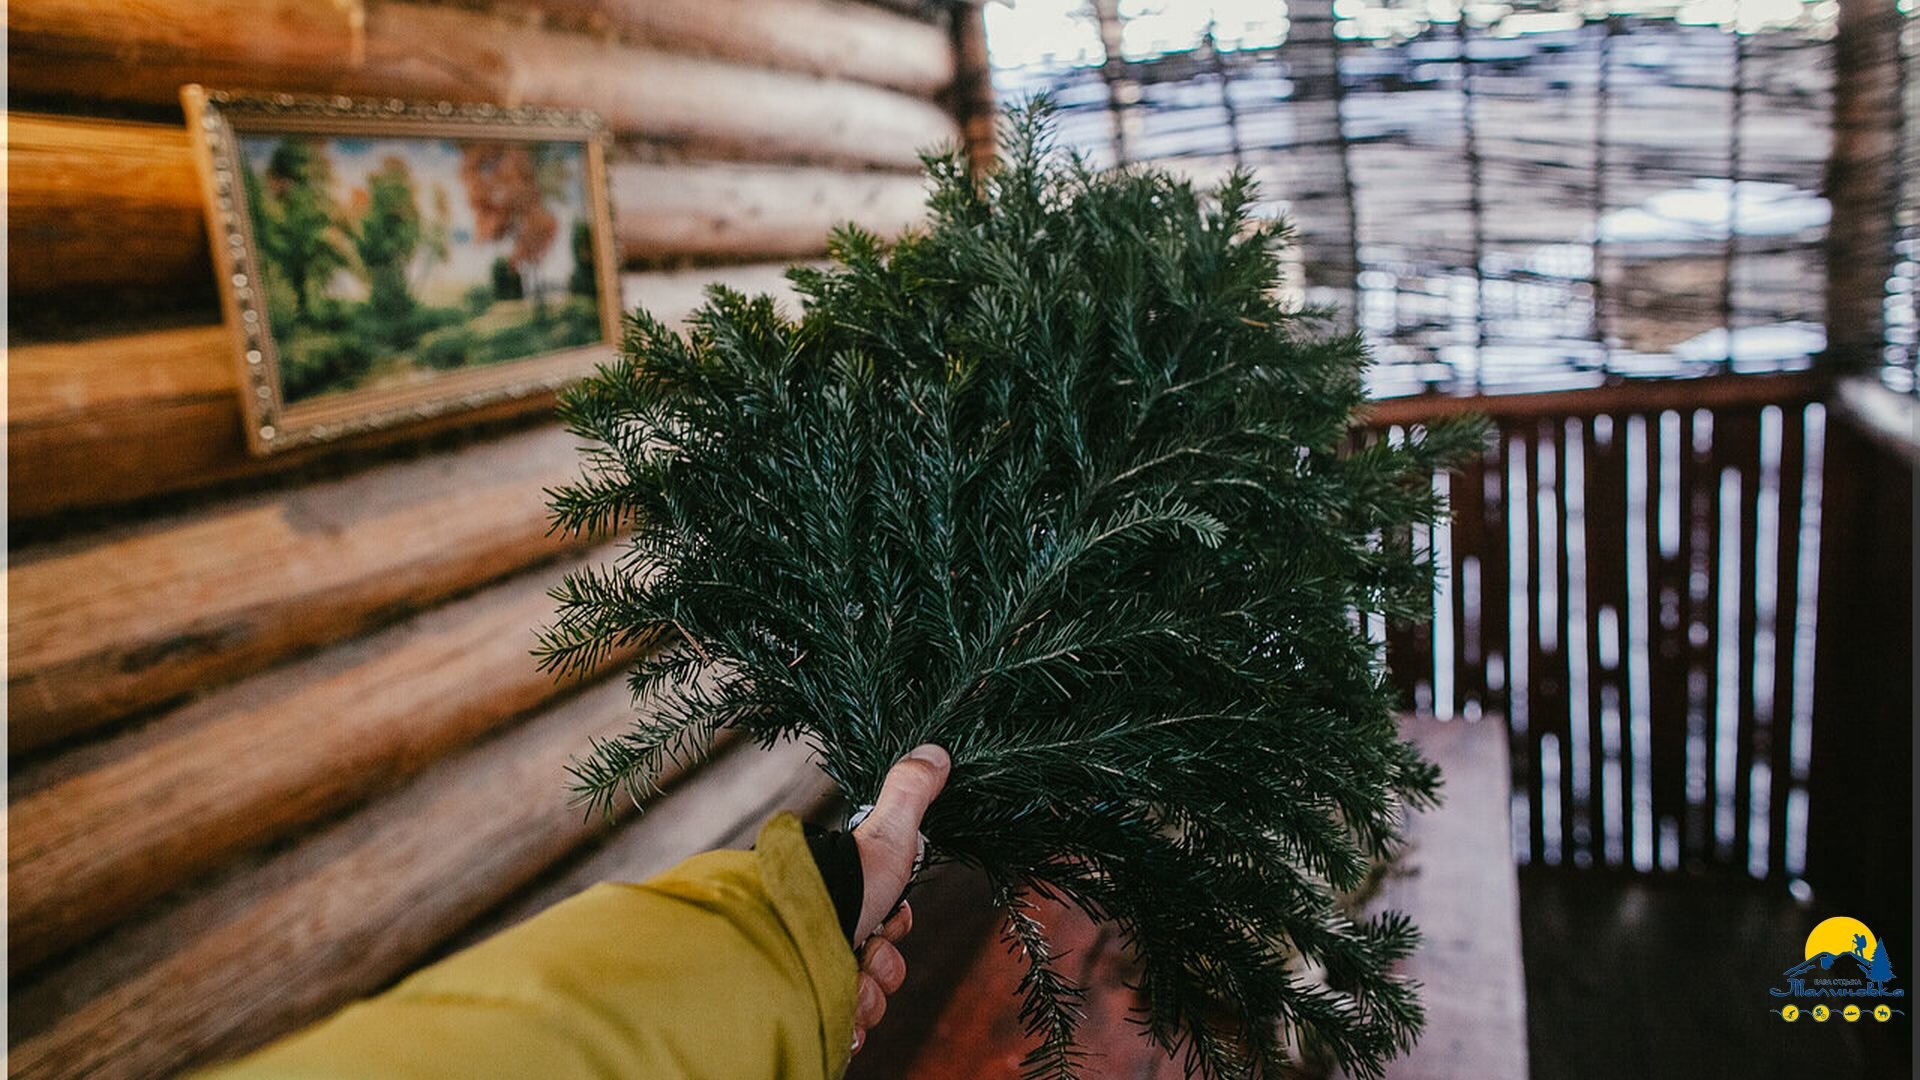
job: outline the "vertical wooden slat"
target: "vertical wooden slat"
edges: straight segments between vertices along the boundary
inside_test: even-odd
[[[1653,528],[1651,431],[1646,413],[1637,411],[1622,418],[1619,429],[1626,480],[1626,503],[1624,560],[1626,607],[1622,614],[1622,716],[1625,733],[1624,825],[1628,863],[1637,871],[1652,870],[1658,859],[1656,832],[1652,811],[1652,756],[1650,722],[1651,564],[1649,550]]]
[[[1481,569],[1483,603],[1481,613],[1481,680],[1486,689],[1485,710],[1499,713],[1503,721],[1511,708],[1505,671],[1508,648],[1508,599],[1511,586],[1507,540],[1505,504],[1507,425],[1496,428],[1482,458],[1480,487],[1484,544]]]
[[[1593,801],[1594,756],[1598,743],[1594,709],[1595,645],[1590,584],[1590,544],[1587,525],[1590,490],[1587,456],[1590,424],[1586,417],[1570,417],[1562,423],[1562,470],[1564,474],[1565,541],[1568,572],[1565,631],[1563,641],[1568,677],[1567,695],[1569,752],[1570,832],[1570,859],[1577,865],[1591,865],[1595,832]]]
[[[1717,510],[1718,476],[1712,451],[1715,434],[1714,415],[1709,409],[1695,409],[1683,415],[1682,479],[1688,539],[1687,588],[1684,623],[1689,645],[1686,674],[1688,816],[1683,832],[1683,862],[1711,863],[1714,858],[1714,682],[1717,624],[1719,516]]]
[[[1775,620],[1774,690],[1767,754],[1771,779],[1768,868],[1770,874],[1786,877],[1787,811],[1792,778],[1789,722],[1794,699],[1794,651],[1799,613],[1799,566],[1806,452],[1803,406],[1795,401],[1782,403],[1782,441],[1779,467],[1780,487],[1778,578],[1778,605]]]
[[[1458,564],[1453,548],[1451,528],[1443,521],[1427,530],[1435,572],[1435,584],[1428,641],[1431,654],[1432,706],[1435,717],[1442,721],[1452,721],[1460,712],[1456,675],[1459,652],[1459,586]],[[1450,499],[1454,478],[1450,472],[1436,471],[1431,480],[1434,497],[1443,504]]]
[[[1586,442],[1588,583],[1591,634],[1590,703],[1592,722],[1591,786],[1594,814],[1594,863],[1617,866],[1625,861],[1628,812],[1625,801],[1628,795],[1623,667],[1626,644],[1625,537],[1626,488],[1623,426],[1615,415],[1599,415],[1589,423]]]
[[[1506,445],[1504,505],[1509,556],[1508,623],[1506,641],[1506,681],[1508,688],[1508,719],[1512,738],[1515,808],[1526,824],[1519,838],[1533,861],[1542,858],[1543,840],[1538,792],[1540,769],[1538,743],[1532,721],[1533,703],[1531,668],[1535,652],[1534,614],[1537,610],[1538,565],[1532,492],[1536,474],[1532,424],[1521,424],[1506,431]]]
[[[1652,790],[1656,864],[1666,869],[1680,865],[1688,811],[1686,798],[1687,670],[1692,651],[1688,641],[1687,575],[1693,540],[1688,518],[1690,494],[1685,484],[1691,455],[1685,414],[1670,410],[1648,416],[1650,440],[1649,499],[1652,520],[1648,533],[1651,619],[1649,653],[1652,668],[1649,674]]]
[[[1485,673],[1485,612],[1488,601],[1499,602],[1504,594],[1489,592],[1484,575],[1484,561],[1487,543],[1484,491],[1486,465],[1484,457],[1467,462],[1455,475],[1450,486],[1454,592],[1454,617],[1459,631],[1456,635],[1455,684],[1463,717],[1475,721],[1483,714],[1488,704]],[[1469,563],[1478,569],[1468,574]]]
[[[1726,861],[1731,869],[1745,866],[1751,835],[1753,789],[1752,774],[1757,733],[1754,708],[1753,678],[1756,619],[1757,535],[1757,507],[1759,480],[1759,417],[1756,409],[1729,410],[1723,417],[1723,429],[1730,438],[1724,438],[1716,445],[1727,461],[1736,462],[1740,472],[1740,590],[1737,701],[1740,733],[1736,742],[1735,841]]]
[[[1532,704],[1529,713],[1543,757],[1550,746],[1558,755],[1552,774],[1558,778],[1558,789],[1552,797],[1559,821],[1551,824],[1542,813],[1542,829],[1557,825],[1554,836],[1541,838],[1566,860],[1572,851],[1571,731],[1569,727],[1566,610],[1567,578],[1565,532],[1565,459],[1558,422],[1545,416],[1530,426],[1535,468],[1529,500],[1533,511],[1532,545],[1534,549],[1532,647],[1529,669]],[[1544,761],[1540,783],[1547,783]]]

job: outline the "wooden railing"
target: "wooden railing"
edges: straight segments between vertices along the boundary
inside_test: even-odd
[[[1792,375],[1641,383],[1512,398],[1410,399],[1383,403],[1371,417],[1376,437],[1401,438],[1408,427],[1447,413],[1481,410],[1494,421],[1485,456],[1434,482],[1454,506],[1450,524],[1416,537],[1442,568],[1431,622],[1387,631],[1389,662],[1410,707],[1435,718],[1505,723],[1512,741],[1511,844],[1518,862],[1645,871],[1716,868],[1794,880],[1807,874],[1814,740],[1819,594],[1833,559],[1822,560],[1824,489],[1839,463],[1828,452],[1829,412],[1815,377]]]

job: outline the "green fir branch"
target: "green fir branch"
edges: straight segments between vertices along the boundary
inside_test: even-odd
[[[1075,1037],[1084,990],[1067,978],[1026,896],[1057,898],[1110,923],[1141,962],[1142,1033],[1204,1078],[1278,1076],[1311,1057],[1372,1077],[1416,1038],[1422,1016],[1415,991],[1391,972],[1418,937],[1404,917],[1349,922],[1337,899],[1398,845],[1405,814],[1436,799],[1439,775],[1399,734],[1379,650],[1362,633],[1368,613],[1418,619],[1429,608],[1433,570],[1411,532],[1442,517],[1432,477],[1484,445],[1477,422],[1414,427],[1396,442],[1353,435],[1364,406],[1364,345],[1276,299],[1284,224],[1260,219],[1254,182],[1238,173],[1210,193],[1150,168],[1101,173],[1053,148],[1044,104],[1011,115],[999,169],[976,179],[956,152],[928,156],[928,224],[891,244],[853,228],[835,232],[830,266],[793,270],[798,310],[717,288],[683,334],[641,313],[629,320],[621,358],[566,394],[562,414],[586,453],[583,479],[553,494],[556,529],[627,531],[614,565],[568,575],[540,644],[541,662],[559,672],[594,671],[624,651],[677,641],[638,660],[631,679],[642,713],[631,733],[594,743],[573,768],[577,796],[600,813],[648,798],[659,776],[730,728],[763,742],[803,739],[848,799],[871,802],[890,763],[921,741],[945,745],[956,765],[923,827],[938,857],[974,864],[999,883],[1010,943],[1027,959],[1018,1005],[1034,1044],[1028,1075],[1063,1080],[1087,1070]]]

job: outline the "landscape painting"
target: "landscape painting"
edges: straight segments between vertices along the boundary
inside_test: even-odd
[[[517,128],[511,110],[490,111],[486,123],[399,123],[303,114],[277,117],[261,106],[213,97],[204,109],[219,121],[205,137],[210,193],[230,231],[215,251],[226,256],[221,279],[253,392],[242,382],[255,450],[266,451],[548,389],[587,369],[614,341],[619,309],[600,144],[590,124],[572,132],[539,113]]]
[[[602,340],[592,229],[586,200],[584,147],[577,143],[242,134],[246,191],[278,355],[284,399],[288,404],[319,395],[431,379],[437,372],[516,360]]]

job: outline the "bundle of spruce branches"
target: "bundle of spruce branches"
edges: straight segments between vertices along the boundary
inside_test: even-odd
[[[631,529],[622,558],[566,579],[542,655],[555,670],[590,669],[618,647],[672,638],[637,664],[631,683],[654,702],[628,735],[599,743],[575,767],[580,796],[596,805],[645,796],[661,766],[732,727],[764,741],[803,739],[851,802],[871,802],[890,763],[928,740],[951,750],[953,778],[923,826],[936,857],[972,863],[990,877],[1029,968],[1021,989],[1033,1077],[1076,1076],[1079,988],[1058,971],[1031,896],[1062,898],[1117,926],[1141,963],[1145,1033],[1202,1077],[1278,1075],[1303,1051],[1368,1076],[1416,1037],[1422,1014],[1413,990],[1388,970],[1417,940],[1401,915],[1351,923],[1334,903],[1394,841],[1404,807],[1433,799],[1437,772],[1398,736],[1380,656],[1361,628],[1368,612],[1416,618],[1430,599],[1431,571],[1410,541],[1411,526],[1436,520],[1432,474],[1478,442],[1474,426],[1428,428],[1398,442],[1350,440],[1366,356],[1355,336],[1314,336],[1312,320],[1275,299],[1282,227],[1256,218],[1254,184],[1238,174],[1210,194],[1150,168],[1100,173],[1050,147],[1046,108],[1011,116],[999,169],[972,179],[958,153],[930,157],[930,224],[890,246],[854,229],[837,233],[831,268],[793,270],[801,312],[716,287],[684,337],[642,313],[629,320],[623,358],[565,396],[564,418],[589,447],[585,478],[554,495],[558,524],[569,530]]]

